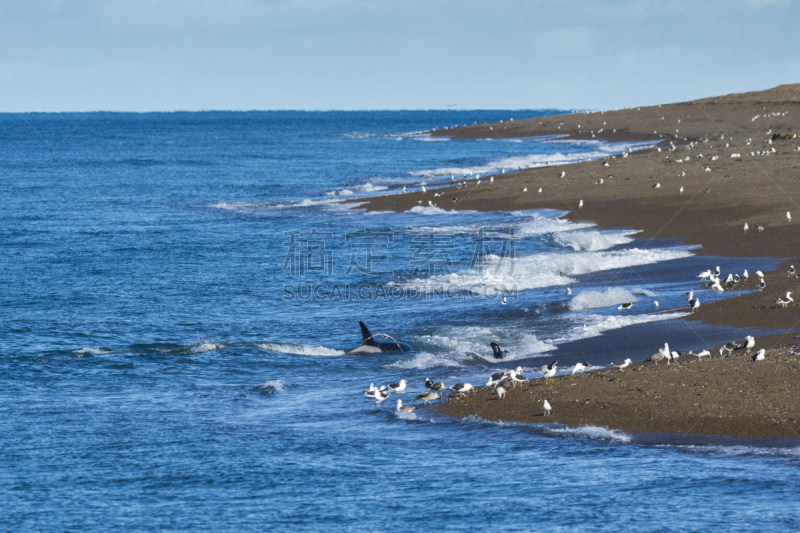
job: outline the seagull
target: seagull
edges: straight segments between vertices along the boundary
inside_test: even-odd
[[[517,383],[521,383],[527,381],[528,379],[516,370],[513,370],[508,373],[508,376],[512,383],[516,384]]]
[[[657,308],[659,307],[659,303],[657,300],[652,303],[654,303],[654,307]]]
[[[523,188],[521,192],[527,192],[527,187],[526,187],[524,188]]]
[[[720,274],[720,267],[718,266],[716,266],[716,268],[714,272],[713,273],[714,276],[718,277]]]
[[[698,353],[690,352],[690,355],[693,355],[698,358],[698,361],[702,361],[702,357],[708,357],[710,356],[710,352],[708,350],[704,350]]]
[[[424,194],[426,191],[426,190],[425,186],[422,186],[421,189]]]
[[[631,365],[632,363],[631,358],[626,358],[623,363],[612,363],[612,365],[620,369],[620,371],[624,371],[623,369]]]
[[[785,299],[781,298],[776,299],[776,303],[780,305],[784,308],[788,306],[788,304],[794,301],[791,297],[792,292],[787,292],[786,295]]]
[[[456,203],[457,201],[457,197],[453,197],[452,202],[452,203]]]
[[[697,275],[698,278],[704,279],[708,279],[712,277],[712,273],[710,269],[708,270],[706,270]]]
[[[763,278],[762,277],[760,281],[757,286],[760,292],[762,290],[766,287],[766,284]]]
[[[554,361],[548,365],[544,365],[539,368],[538,372],[541,373],[546,380],[553,377],[557,371],[557,361]]]
[[[719,352],[721,356],[723,355],[732,353],[735,350],[742,348],[743,345],[735,343],[736,342],[732,342],[726,344],[720,348]]]
[[[764,231],[764,226],[760,225],[757,226],[757,231],[762,232]]]
[[[506,378],[508,374],[505,372],[497,372],[499,373],[494,373],[490,376],[489,380],[486,385],[488,387],[495,386]]]
[[[507,391],[507,389],[501,384],[500,384],[495,388],[495,392],[496,392],[498,396],[498,400],[501,400],[505,395]]]
[[[692,300],[693,298],[693,290],[690,290],[687,294],[686,292],[686,296],[688,300]]]
[[[581,199],[578,204],[578,207],[579,209],[583,207],[584,203],[582,199]]]
[[[565,177],[566,174],[565,171],[562,171],[560,175],[558,176],[561,178]]]
[[[765,359],[765,349],[761,349],[760,351],[755,354],[752,358],[753,361],[761,361]]]
[[[408,192],[406,186],[403,186],[403,193],[407,193]]]
[[[552,407],[551,406],[548,401],[545,398],[542,408],[544,412],[544,415],[547,416],[551,414]]]
[[[671,361],[675,361],[677,365],[677,359],[683,354],[679,351],[673,351],[670,353],[670,357],[669,360]]]
[[[792,265],[790,265],[790,266],[787,272],[788,272],[788,276],[790,277],[794,275],[795,275],[795,267]]]
[[[634,304],[632,303],[622,303],[618,308],[618,310],[627,310],[631,309]]]
[[[568,295],[572,295],[573,294],[572,289],[568,287],[566,290]]]
[[[747,351],[747,353],[750,353],[751,349],[755,346],[755,341],[754,337],[750,336],[746,336],[746,343],[745,347]]]
[[[472,385],[468,383],[459,383],[450,387],[449,389],[455,392],[462,393],[464,393],[468,391],[473,389]]]
[[[749,274],[747,270],[745,269],[742,275],[742,278],[746,280],[749,278]]]
[[[587,362],[579,362],[573,367],[572,374],[573,375],[577,372],[582,374],[587,367],[588,369],[589,363]]]
[[[501,359],[506,355],[509,353],[505,350],[501,350],[501,349],[497,343],[491,341],[490,345],[492,349],[494,358],[497,359]]]
[[[507,305],[507,298],[504,296],[500,303],[502,304],[500,305]]]
[[[682,185],[679,190],[679,193],[682,194],[683,194],[684,190],[684,188]]]
[[[376,390],[373,383],[371,383],[369,388],[370,389],[363,391],[366,396],[373,396]]]
[[[660,183],[657,183],[653,186],[654,190],[656,188],[660,188],[660,186],[661,188]]]
[[[400,393],[404,391],[408,382],[407,380],[403,379],[398,383],[389,385],[389,389],[396,393]]]
[[[747,233],[747,230],[748,232],[749,227],[748,223],[745,222],[743,228],[745,233]]]
[[[788,210],[786,213],[786,216],[787,220],[791,221],[792,219],[791,214]]]
[[[646,360],[649,361],[653,361],[655,366],[657,366],[658,361],[659,361],[665,358],[665,356],[661,349],[660,349],[658,353],[652,355]],[[669,358],[667,358],[668,364],[669,362]]]
[[[764,277],[764,275],[762,271],[759,270],[755,272],[755,273],[758,277],[763,279]]]
[[[436,392],[430,391],[426,391],[417,396],[415,399],[416,400],[422,399],[424,402],[426,404],[430,402],[439,398],[439,396]]]
[[[693,312],[700,308],[700,303],[699,298],[696,298],[689,301],[689,305],[691,308],[692,313]]]
[[[382,403],[385,400],[389,397],[389,393],[386,391],[380,390],[376,391],[374,398],[375,396],[376,400],[376,404]]]
[[[397,410],[400,411],[411,412],[413,411],[417,408],[413,406],[403,406],[402,404],[402,400],[398,398],[397,403]]]

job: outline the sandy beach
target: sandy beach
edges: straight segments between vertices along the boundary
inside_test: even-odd
[[[667,370],[643,368],[626,373],[600,371],[582,379],[557,378],[545,386],[541,381],[512,391],[504,402],[496,402],[494,393],[486,389],[464,399],[448,401],[440,410],[452,415],[542,423],[540,399],[556,394],[559,414],[546,419],[572,426],[590,424],[629,431],[701,433],[742,436],[800,436],[795,417],[798,396],[789,385],[798,383],[798,357],[788,353],[799,342],[800,306],[795,302],[785,308],[775,303],[789,291],[800,293],[800,280],[786,273],[790,265],[800,266],[800,231],[798,227],[800,183],[800,83],[767,90],[657,106],[573,114],[450,128],[429,133],[454,139],[499,138],[560,135],[570,139],[602,139],[608,142],[637,141],[652,143],[646,150],[573,164],[522,169],[457,190],[449,181],[442,196],[434,197],[434,191],[380,196],[359,206],[372,211],[406,211],[418,205],[435,205],[444,209],[492,211],[546,208],[564,211],[568,220],[591,222],[602,228],[635,228],[637,238],[676,238],[689,245],[698,245],[696,255],[780,258],[779,268],[765,274],[766,289],[757,291],[758,278],[752,275],[734,288],[744,294],[705,306],[682,320],[740,327],[781,329],[786,333],[762,339],[759,346],[767,349],[768,361],[755,363],[740,356],[673,366]],[[700,395],[682,395],[679,403],[671,395],[668,409],[663,409],[661,393],[679,385],[683,391],[701,387]],[[707,384],[709,369],[718,369],[713,387]],[[713,396],[735,388],[742,393]],[[729,407],[723,414],[714,410],[723,403]],[[633,382],[646,379],[645,389]],[[652,354],[641,354],[640,361]]]

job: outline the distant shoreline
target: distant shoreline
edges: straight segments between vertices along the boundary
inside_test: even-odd
[[[545,386],[540,379],[514,389],[501,403],[485,388],[465,398],[449,400],[438,409],[443,413],[496,420],[563,423],[570,426],[591,424],[633,432],[692,433],[754,437],[779,436],[800,438],[797,416],[800,406],[800,357],[788,354],[790,348],[800,343],[800,305],[796,302],[784,308],[774,302],[792,290],[800,301],[800,280],[785,274],[789,264],[800,266],[800,99],[800,83],[757,92],[703,99],[684,103],[601,112],[579,113],[430,131],[430,135],[464,139],[566,135],[571,139],[596,139],[608,142],[657,141],[658,148],[587,162],[532,168],[495,176],[493,182],[468,180],[467,188],[436,188],[444,197],[419,191],[357,200],[367,211],[404,211],[429,202],[446,210],[509,211],[545,208],[566,211],[567,220],[595,223],[600,228],[640,228],[637,238],[680,238],[688,245],[701,245],[695,255],[739,257],[769,257],[783,260],[777,270],[765,273],[766,289],[753,292],[759,280],[753,273],[734,288],[749,293],[701,306],[697,312],[680,320],[701,320],[711,324],[787,330],[791,333],[761,339],[757,348],[767,348],[767,360],[757,362],[738,356],[671,366],[669,370],[638,368],[630,372],[599,371],[586,378],[557,377]],[[704,398],[710,387],[695,391],[695,383],[707,382],[712,368],[720,391],[743,391],[720,398],[686,401],[687,391]],[[548,395],[555,416],[541,417],[540,400]],[[631,355],[633,361],[647,359],[651,353]],[[651,383],[645,387],[634,385],[640,377]],[[786,212],[797,211],[794,221],[787,218]],[[692,383],[673,384],[675,378]]]

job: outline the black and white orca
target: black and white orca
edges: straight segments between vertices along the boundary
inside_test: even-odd
[[[345,355],[368,355],[386,352],[397,352],[408,353],[413,351],[410,345],[394,340],[387,334],[380,333],[373,336],[363,322],[359,322],[362,334],[362,341],[360,346],[349,352]]]

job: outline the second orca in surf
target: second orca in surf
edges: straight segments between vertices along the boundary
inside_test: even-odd
[[[386,352],[397,352],[408,353],[413,351],[410,345],[395,340],[385,333],[380,333],[372,335],[366,326],[363,322],[359,322],[362,334],[362,342],[360,346],[349,352],[345,355],[367,355]]]

